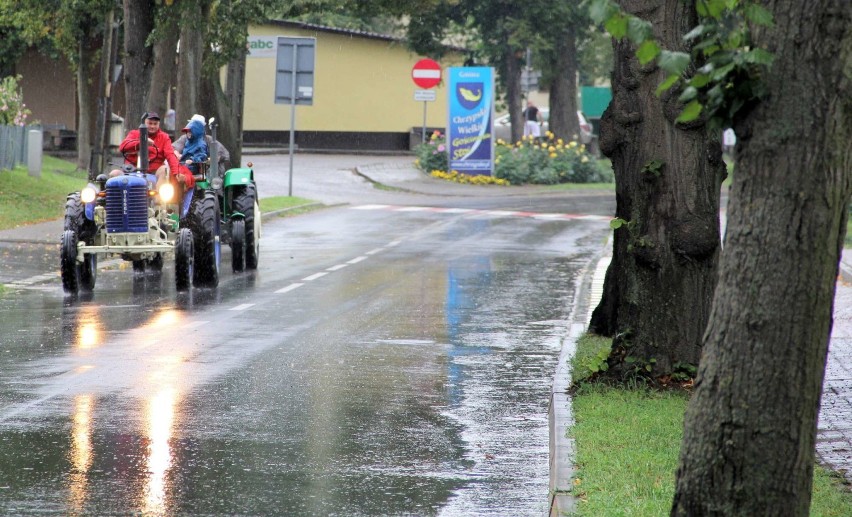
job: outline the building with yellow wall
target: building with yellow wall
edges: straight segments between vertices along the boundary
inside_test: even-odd
[[[403,40],[391,36],[284,21],[271,21],[249,27],[249,53],[246,66],[243,124],[243,140],[246,145],[285,145],[289,143],[291,105],[275,103],[277,37],[316,38],[312,106],[297,105],[295,118],[296,142],[300,149],[380,150],[408,150],[412,143],[419,143],[424,119],[424,102],[414,100],[414,91],[420,89],[411,78],[412,67],[421,57],[408,50]],[[445,71],[442,83],[435,87],[436,100],[426,103],[426,128],[445,128],[447,119],[446,76]],[[454,48],[440,63],[443,68],[462,65],[464,49]]]

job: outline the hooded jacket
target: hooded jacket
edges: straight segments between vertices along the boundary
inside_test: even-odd
[[[209,150],[204,135],[204,126],[199,120],[191,120],[183,130],[187,137],[187,142],[183,149],[180,159],[181,161],[192,160],[194,164],[206,161],[209,156]]]

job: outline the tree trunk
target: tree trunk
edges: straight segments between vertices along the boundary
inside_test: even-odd
[[[180,31],[180,49],[178,57],[178,68],[176,98],[176,120],[181,121],[188,120],[192,115],[201,111],[201,106],[199,100],[204,42],[202,30],[194,24],[183,24]],[[201,5],[197,2],[192,2],[186,8],[183,15],[188,19],[203,21],[205,25],[207,19],[203,17]],[[202,114],[208,118],[210,114]]]
[[[699,362],[702,335],[707,323],[715,282],[719,243],[719,196],[724,170],[718,139],[708,136],[706,128],[700,121],[687,126],[673,123],[682,108],[674,96],[657,97],[654,91],[667,74],[652,64],[641,68],[635,57],[635,46],[624,40],[614,44],[616,59],[613,75],[613,99],[602,120],[600,149],[612,159],[616,180],[616,216],[628,222],[614,232],[613,257],[605,278],[603,298],[591,317],[590,331],[614,337],[608,375],[619,377],[640,374],[658,377]],[[625,0],[622,4],[626,10],[652,23],[660,47],[676,50],[683,47],[682,35],[697,23],[693,4],[676,0]]]
[[[570,140],[579,141],[579,122],[576,114],[577,108],[577,55],[575,30],[573,26],[567,24],[563,36],[557,39],[553,66],[555,70],[555,77],[551,85],[549,100],[549,115],[548,128],[557,138],[561,138],[566,141]]]
[[[522,114],[523,109],[522,104],[521,81],[522,70],[521,65],[521,57],[514,52],[509,51],[504,54],[504,61],[507,105],[510,116],[511,128],[511,136],[512,142],[517,142],[523,135],[524,120]]]
[[[147,39],[154,27],[155,4],[153,0],[124,0],[124,45],[125,53],[123,61],[124,78],[126,98],[126,114],[125,121],[126,129],[132,129],[137,127],[142,123],[141,118],[148,108],[145,104],[147,102],[153,63],[153,47],[147,44]]]
[[[775,63],[762,80],[769,94],[733,125],[737,134],[737,169],[731,190],[725,246],[720,265],[720,275],[695,390],[687,411],[672,515],[808,515],[812,481],[817,417],[832,319],[834,291],[846,225],[846,208],[852,188],[852,77],[852,14],[847,0],[774,0],[763,4],[774,13],[775,26],[755,32],[754,45],[774,53]]]
[[[154,63],[152,69],[151,84],[146,103],[147,109],[157,111],[163,118],[169,108],[169,91],[173,85],[174,74],[177,64],[177,47],[179,36],[179,30],[177,26],[177,10],[166,7],[171,14],[160,18],[160,24],[166,24],[157,28],[163,36],[154,43],[153,50]],[[176,119],[178,125],[180,119]]]
[[[76,79],[78,111],[77,124],[77,167],[84,170],[89,169],[98,111],[97,106],[97,81],[92,81],[92,77],[97,77],[97,66],[96,51],[102,42],[99,38],[83,36],[78,46],[78,58]]]
[[[227,71],[227,83],[225,93],[227,103],[234,121],[232,134],[224,134],[221,139],[230,152],[232,166],[237,166],[241,164],[243,120],[245,82],[245,75],[247,52],[228,64]]]

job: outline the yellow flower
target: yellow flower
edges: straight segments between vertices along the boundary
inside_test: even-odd
[[[548,147],[548,152],[549,150],[552,154],[555,150],[555,147],[551,145],[551,146]]]
[[[582,164],[583,163],[587,163],[589,160],[587,156],[583,156],[581,159]]]
[[[554,152],[551,152],[549,155],[550,158],[556,158],[557,156],[558,155]]]

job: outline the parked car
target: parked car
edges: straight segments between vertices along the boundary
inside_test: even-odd
[[[493,131],[495,139],[501,139],[507,142],[511,140],[511,127],[509,114],[505,114],[496,118],[494,124]],[[581,112],[577,110],[577,114],[580,127],[580,133],[579,138],[581,143],[588,145],[592,140],[592,127]],[[542,135],[549,129],[549,108],[540,108],[543,120],[542,127]]]

